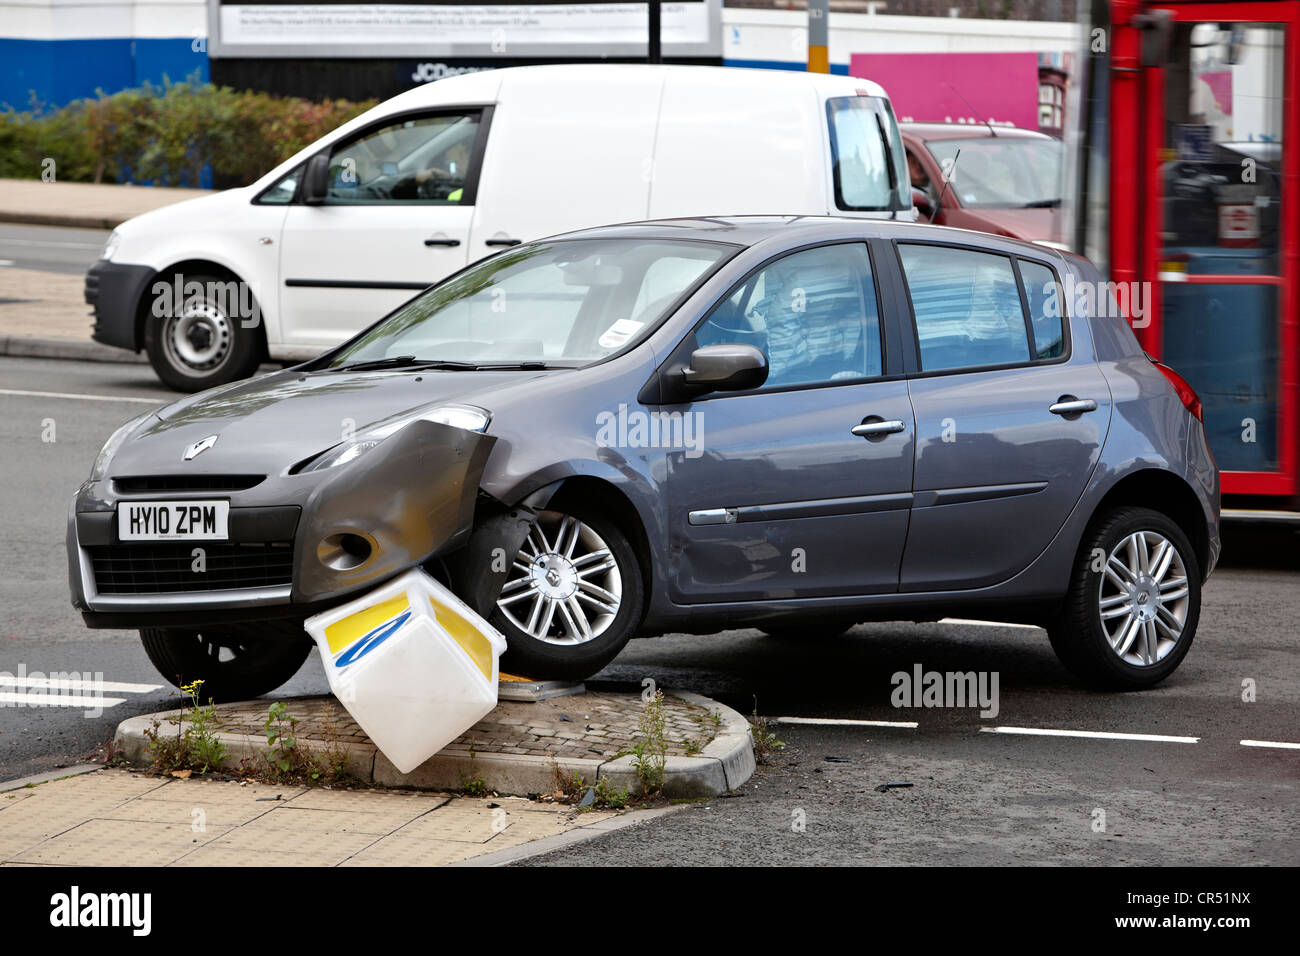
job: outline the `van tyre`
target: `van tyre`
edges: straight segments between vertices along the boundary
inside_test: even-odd
[[[141,629],[140,634],[145,651],[159,673],[178,688],[197,680],[204,681],[196,693],[200,703],[237,701],[258,697],[279,687],[294,676],[310,652],[312,644],[303,632],[295,640],[287,634],[268,636],[238,629],[193,630],[192,629]]]
[[[642,570],[634,548],[619,525],[594,507],[574,503],[560,511],[542,511],[513,561],[490,621],[506,637],[508,649],[501,661],[501,672],[534,679],[582,680],[597,672],[616,656],[640,625],[645,600]]]
[[[207,273],[188,273],[158,278],[167,284],[167,290],[156,293],[152,284],[145,300],[144,346],[150,362],[161,381],[178,392],[194,392],[248,377],[256,370],[264,353],[260,313],[253,302],[251,316],[243,314],[243,283],[231,277]],[[189,295],[196,282],[202,291]],[[176,293],[179,288],[182,294],[178,303]]]
[[[1184,532],[1168,516],[1146,507],[1121,507],[1096,518],[1088,528],[1075,563],[1066,600],[1056,620],[1048,627],[1051,643],[1060,660],[1074,676],[1090,686],[1111,689],[1141,689],[1157,685],[1177,668],[1192,644],[1200,617],[1201,575],[1197,556]]]

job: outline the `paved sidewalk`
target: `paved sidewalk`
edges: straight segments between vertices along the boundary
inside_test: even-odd
[[[0,866],[425,866],[455,864],[492,865],[551,850],[657,816],[664,811],[585,811],[510,797],[473,798],[443,793],[360,790],[331,790],[205,779],[179,779],[117,769],[97,771],[0,793]]]
[[[126,185],[47,182],[37,179],[0,179],[0,221],[91,228],[114,228],[125,220],[150,210],[212,193],[206,190]]]
[[[644,709],[638,693],[591,691],[534,702],[504,700],[485,718],[411,773],[401,774],[376,747],[337,701],[328,695],[285,700],[288,714],[297,720],[292,735],[318,756],[337,756],[353,778],[364,784],[460,791],[476,780],[490,791],[518,796],[554,791],[558,775],[567,780],[576,774],[590,787],[600,779],[635,794],[641,790],[633,758],[625,756],[643,739],[638,723]],[[739,787],[756,769],[748,721],[732,709],[699,695],[667,690],[663,701],[665,752],[665,797],[710,797]],[[225,767],[239,770],[242,761],[261,763],[266,750],[265,725],[271,700],[261,700],[217,706],[219,735],[229,754]],[[147,735],[158,721],[161,734],[177,733],[176,711],[127,719],[120,724],[115,739],[132,765],[148,766],[151,760]]]

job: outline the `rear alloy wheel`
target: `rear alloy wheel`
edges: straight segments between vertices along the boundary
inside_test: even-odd
[[[209,274],[175,275],[156,302],[150,303],[144,326],[144,345],[151,364],[162,382],[177,391],[195,392],[247,377],[257,369],[261,355],[261,343],[256,311],[252,317],[235,314],[242,309],[240,297],[236,293],[243,287],[238,281]],[[173,302],[176,288],[185,292],[182,302]],[[191,295],[185,290],[195,290],[198,294]]]
[[[1077,560],[1070,591],[1060,618],[1049,631],[1054,649],[1067,668],[1088,683],[1118,689],[1138,689],[1153,686],[1173,672],[1187,653],[1195,635],[1200,609],[1200,572],[1195,554],[1184,532],[1164,514],[1146,508],[1127,507],[1116,510],[1092,526]]]
[[[513,562],[490,622],[507,638],[508,650],[501,663],[504,671],[531,678],[579,680],[594,674],[617,655],[640,623],[644,594],[640,566],[629,540],[614,522],[582,507],[563,511],[542,511]]]
[[[312,642],[298,626],[301,639],[293,639],[287,632],[259,636],[254,629],[233,628],[224,630],[142,629],[140,633],[145,651],[161,675],[178,688],[197,680],[203,681],[198,693],[199,701],[206,704],[210,698],[218,702],[250,699],[268,693],[286,682],[296,674],[311,650]]]

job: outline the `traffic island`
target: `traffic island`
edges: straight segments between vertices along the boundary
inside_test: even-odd
[[[675,799],[712,797],[739,787],[754,773],[755,764],[749,724],[741,714],[709,698],[681,691],[664,691],[660,743],[648,738],[641,722],[645,709],[639,694],[614,690],[589,690],[583,693],[530,700],[502,700],[488,716],[411,773],[400,773],[377,748],[333,696],[288,699],[280,703],[265,699],[216,706],[212,731],[226,752],[219,769],[248,773],[273,770],[274,746],[268,742],[268,719],[274,704],[281,728],[289,727],[296,748],[325,756],[359,784],[397,788],[533,796],[572,786],[576,777],[589,788],[604,780],[606,787],[641,795],[648,769],[662,756],[662,796]],[[155,765],[152,738],[180,734],[191,711],[177,710],[130,718],[119,725],[114,739],[126,761],[141,768]]]

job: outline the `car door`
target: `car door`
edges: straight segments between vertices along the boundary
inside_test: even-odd
[[[896,372],[897,348],[885,350],[886,330],[867,244],[850,242],[808,248],[785,255],[755,270],[722,300],[676,350],[669,362],[687,363],[694,347],[726,343],[752,343],[767,354],[770,371],[765,386],[745,393],[712,393],[679,409],[699,440],[694,447],[668,453],[672,599],[687,604],[895,592],[910,503],[914,427],[906,382]]]
[[[330,188],[318,206],[297,202],[289,208],[282,231],[280,262],[282,337],[288,345],[327,347],[337,344],[426,287],[465,265],[479,168],[491,110],[475,108],[397,115],[370,127],[330,148]]]
[[[927,242],[898,242],[896,246],[912,315],[909,392],[916,419],[917,444],[911,524],[901,569],[900,590],[915,591],[982,587],[1004,580],[1026,567],[1051,541],[1082,494],[1096,466],[1110,421],[1111,393],[1088,348],[1072,349],[1065,297],[1055,268],[1043,261],[986,249]]]

